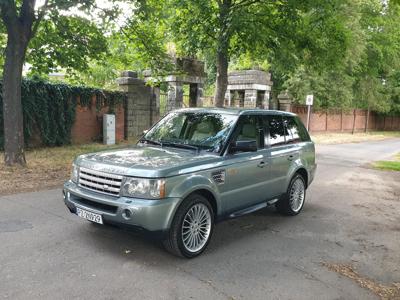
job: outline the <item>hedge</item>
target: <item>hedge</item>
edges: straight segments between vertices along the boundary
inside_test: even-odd
[[[32,80],[24,79],[22,83],[22,91],[21,89],[22,100],[25,144],[27,145],[34,131],[39,131],[43,146],[59,146],[71,143],[71,129],[75,119],[76,107],[78,103],[84,107],[90,107],[92,104],[92,97],[96,95],[96,109],[100,109],[105,106],[108,106],[112,112],[115,106],[126,102],[126,94],[122,92],[101,90],[101,89],[79,86],[75,86],[59,83],[52,83],[41,80]],[[2,80],[0,80],[0,149],[4,148],[3,108],[2,87]]]

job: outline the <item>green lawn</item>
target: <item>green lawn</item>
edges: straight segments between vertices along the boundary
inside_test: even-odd
[[[377,161],[373,163],[374,167],[382,170],[399,171],[400,171],[400,153],[399,153],[395,156],[394,160],[386,161]]]

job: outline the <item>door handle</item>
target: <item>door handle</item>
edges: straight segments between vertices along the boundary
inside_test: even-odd
[[[292,161],[294,159],[294,155],[290,155],[286,158],[290,161]]]
[[[257,166],[261,168],[262,168],[266,165],[264,161],[263,161],[261,162],[257,165]]]

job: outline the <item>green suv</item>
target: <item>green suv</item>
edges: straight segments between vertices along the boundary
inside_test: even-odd
[[[64,202],[71,212],[92,222],[130,227],[144,231],[160,234],[167,250],[179,256],[194,257],[203,252],[209,243],[215,224],[222,220],[237,217],[274,204],[278,212],[288,215],[297,215],[303,208],[307,188],[312,181],[316,170],[314,145],[305,127],[295,114],[277,111],[250,109],[193,108],[173,111],[160,120],[138,141],[137,145],[123,149],[81,155],[74,161],[71,179],[63,185]]]

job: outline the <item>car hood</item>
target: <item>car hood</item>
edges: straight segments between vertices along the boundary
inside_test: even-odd
[[[134,146],[128,148],[110,151],[106,151],[82,155],[77,158],[75,163],[79,166],[99,171],[128,176],[146,177],[153,178],[174,176],[201,170],[217,166],[222,159],[219,155],[202,151],[198,152],[191,150],[181,149],[169,147],[147,146]]]

